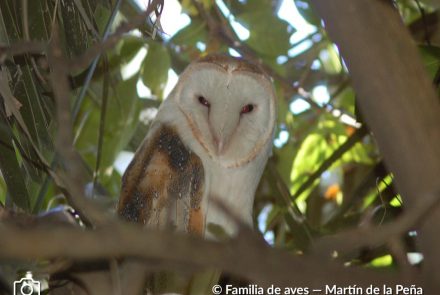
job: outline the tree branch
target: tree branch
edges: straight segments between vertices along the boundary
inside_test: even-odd
[[[215,267],[236,275],[247,278],[263,287],[267,287],[273,284],[280,287],[290,287],[301,286],[313,288],[322,288],[327,284],[342,286],[353,284],[361,286],[388,284],[414,284],[418,280],[415,276],[408,281],[395,274],[372,271],[354,267],[348,269],[329,262],[324,263],[311,257],[302,257],[290,255],[286,252],[268,247],[256,236],[244,233],[235,239],[222,243],[204,240],[201,238],[187,235],[145,230],[130,224],[115,223],[111,226],[103,227],[96,230],[85,230],[77,228],[44,228],[18,229],[10,227],[0,227],[0,234],[3,238],[0,242],[0,259],[48,259],[60,257],[68,258],[80,261],[102,259],[132,257],[145,260],[145,264],[160,261],[168,265],[184,265],[198,268]]]

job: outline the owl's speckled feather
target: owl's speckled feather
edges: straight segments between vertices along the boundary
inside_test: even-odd
[[[201,234],[204,227],[200,206],[204,185],[204,170],[199,157],[187,149],[174,129],[166,125],[158,129],[153,137],[142,145],[136,154],[135,158],[130,164],[123,177],[121,194],[118,213],[128,221],[142,223],[154,228],[163,228],[176,229]]]

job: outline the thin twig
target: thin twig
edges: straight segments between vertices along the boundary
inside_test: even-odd
[[[0,45],[0,64],[4,62],[8,57],[12,57],[21,55],[26,54],[43,54],[46,48],[46,43],[42,42],[28,41],[30,42],[24,41],[18,41],[16,42],[15,42],[9,46],[4,46]]]
[[[118,42],[120,37],[116,38],[114,34],[111,39],[109,38],[112,25],[117,14],[119,10],[122,0],[118,0],[106,25],[102,39],[103,40],[95,45],[95,47],[99,47],[102,46],[102,50],[97,51],[96,54],[93,54],[93,47],[90,49],[81,57],[76,58],[71,66],[77,63],[81,64],[81,59],[85,59],[92,52],[93,60],[89,68],[81,90],[78,95],[74,103],[73,110],[73,118],[76,119],[78,114],[80,110],[81,105],[94,73],[100,58],[103,51],[106,50],[105,46],[105,42],[112,39],[112,46]]]
[[[98,225],[110,220],[109,217],[94,204],[87,200],[84,194],[83,170],[81,169],[79,156],[73,147],[73,139],[71,113],[70,107],[69,92],[68,74],[66,66],[67,62],[63,55],[59,40],[58,27],[55,25],[50,48],[48,51],[48,59],[51,66],[51,81],[54,95],[56,100],[58,129],[56,141],[56,148],[64,162],[67,171],[69,171],[69,177],[60,170],[58,176],[66,186],[66,190],[70,193],[66,196],[71,204],[79,213],[85,222],[94,225]]]
[[[102,90],[102,98],[100,114],[99,130],[98,135],[97,154],[95,170],[93,180],[93,188],[92,193],[94,197],[96,187],[98,183],[99,171],[101,163],[102,155],[102,150],[104,139],[105,125],[106,121],[107,107],[109,92],[109,82],[110,78],[107,70],[104,75],[104,78]],[[106,55],[103,59],[104,64],[104,68],[108,68],[108,60]]]

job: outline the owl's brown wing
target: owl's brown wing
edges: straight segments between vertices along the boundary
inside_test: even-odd
[[[199,157],[193,153],[184,145],[175,129],[169,126],[162,126],[146,139],[138,150],[123,176],[121,194],[117,213],[128,221],[142,223],[151,228],[168,229],[203,235],[205,218],[201,206],[204,188],[204,171],[202,163]]]

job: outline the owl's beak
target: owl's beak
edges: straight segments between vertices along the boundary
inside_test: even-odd
[[[216,127],[211,129],[213,139],[214,147],[216,150],[217,155],[221,155],[225,153],[228,148],[229,143],[234,133],[237,126],[238,120],[234,120],[234,118],[230,118],[230,116],[227,120],[225,116],[212,125]]]
[[[218,156],[222,155],[227,149],[228,142],[223,139],[219,139],[216,137],[214,137],[215,151]]]
[[[217,151],[217,154],[220,155],[223,153],[223,148],[224,150],[225,144],[224,139],[220,139],[216,136],[214,136],[214,143],[216,147]]]

